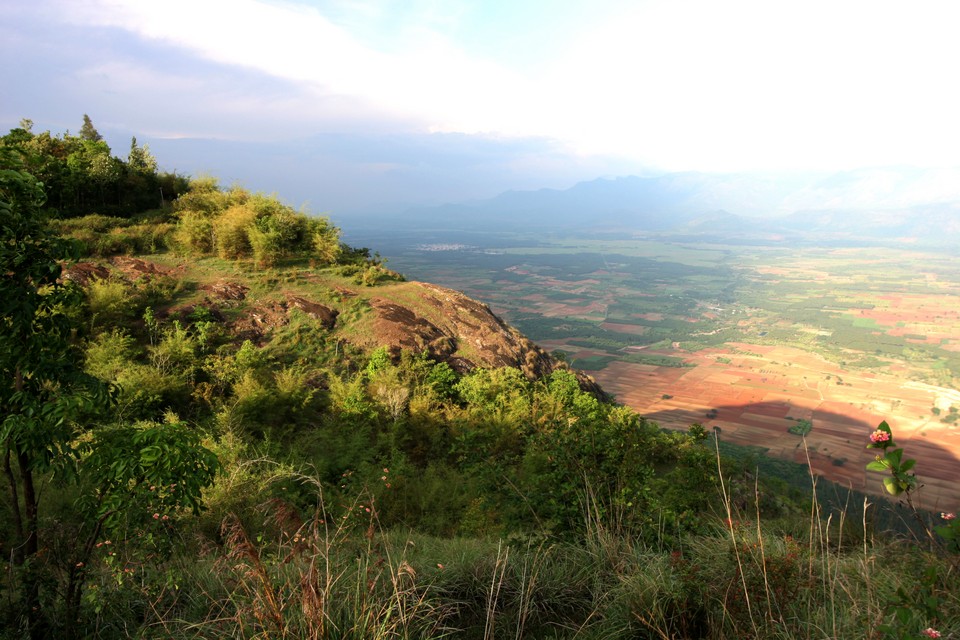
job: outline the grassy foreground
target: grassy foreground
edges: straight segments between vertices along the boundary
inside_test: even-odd
[[[810,516],[760,522],[746,513],[718,519],[700,534],[683,536],[668,547],[611,530],[586,514],[582,539],[530,534],[503,539],[431,536],[400,528],[381,529],[376,499],[361,493],[349,505],[326,505],[322,485],[314,479],[268,465],[252,473],[248,462],[231,475],[238,482],[265,481],[313,494],[317,504],[305,511],[278,497],[243,512],[226,514],[213,532],[214,514],[169,530],[180,550],[162,562],[150,562],[134,554],[107,554],[90,581],[83,636],[101,638],[539,638],[896,638],[955,637],[960,631],[960,591],[956,579],[956,561],[915,538],[872,535],[869,523],[845,521],[843,513],[822,514],[814,501]],[[719,509],[725,509],[722,488],[717,493]]]

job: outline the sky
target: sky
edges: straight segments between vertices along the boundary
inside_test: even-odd
[[[318,207],[326,194],[335,207],[490,196],[509,188],[560,187],[597,176],[683,171],[833,171],[892,165],[960,170],[960,93],[955,66],[960,57],[960,38],[954,37],[960,6],[952,0],[589,0],[162,0],[0,0],[0,124],[8,129],[27,116],[39,130],[77,131],[86,112],[118,152],[132,134],[149,143],[165,169],[192,173],[203,171],[273,190],[286,190]]]

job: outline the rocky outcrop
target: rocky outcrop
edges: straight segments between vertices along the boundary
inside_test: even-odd
[[[417,304],[403,304],[396,298],[373,297],[369,302],[375,314],[374,327],[375,339],[396,354],[403,349],[419,352],[425,351],[438,360],[445,361],[462,373],[477,367],[496,368],[508,366],[520,368],[530,379],[538,378],[564,366],[514,328],[508,325],[485,305],[458,292],[427,283],[409,282],[404,285],[406,297],[415,293]],[[594,381],[586,375],[578,374],[583,388],[600,395],[602,391]]]
[[[477,368],[518,367],[529,379],[537,379],[566,366],[498,317],[488,306],[456,291],[428,283],[405,282],[379,288],[352,290],[335,283],[328,284],[312,273],[306,280],[311,286],[263,298],[250,297],[251,285],[240,277],[222,278],[196,285],[199,295],[179,304],[156,309],[157,317],[173,317],[185,324],[193,321],[199,314],[223,325],[235,341],[249,340],[260,345],[268,344],[276,330],[290,323],[291,312],[295,309],[315,320],[323,329],[364,349],[386,346],[396,358],[404,350],[426,354],[446,363],[462,374]],[[119,276],[130,283],[145,278],[181,276],[182,266],[169,267],[132,257],[116,256],[107,264],[79,263],[64,270],[64,277],[85,286],[92,280]],[[603,392],[590,376],[577,372],[582,388],[601,396]],[[363,309],[367,305],[373,317],[352,313],[340,317],[344,309]],[[313,293],[324,296],[331,306],[311,300]]]
[[[100,265],[88,262],[79,262],[64,269],[62,278],[76,283],[84,288],[93,280],[98,280],[107,279],[110,275],[109,269]]]
[[[298,309],[308,316],[318,321],[321,326],[328,331],[334,329],[339,312],[324,305],[310,301],[300,296],[287,293],[285,301],[275,301],[265,304],[247,307],[241,317],[230,325],[230,329],[238,340],[249,340],[260,345],[268,340],[270,332],[275,329],[287,325],[290,321],[290,312],[294,309]]]
[[[174,275],[178,274],[178,269],[173,269],[160,266],[155,263],[132,257],[126,256],[115,256],[110,259],[111,265],[117,270],[119,270],[127,280],[134,281],[146,277],[148,278],[157,276]]]
[[[217,282],[200,286],[201,289],[208,292],[215,297],[221,300],[228,301],[241,301],[245,299],[248,287],[239,283],[222,280]]]
[[[310,301],[302,297],[287,294],[287,302],[289,307],[298,309],[307,315],[319,321],[322,326],[329,330],[334,328],[339,312],[324,305]]]

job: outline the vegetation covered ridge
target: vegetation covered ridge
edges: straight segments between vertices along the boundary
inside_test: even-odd
[[[839,637],[917,637],[960,632],[955,545],[926,519],[928,537],[886,538],[865,518],[856,522],[720,453],[713,435],[699,425],[671,433],[602,397],[587,379],[554,360],[481,305],[449,289],[404,281],[367,250],[345,246],[331,221],[294,211],[273,197],[218,187],[212,179],[186,180],[180,196],[150,209],[116,208],[111,216],[61,209],[30,169],[41,165],[21,127],[0,145],[0,372],[0,426],[6,491],[0,494],[0,637],[616,638]],[[908,497],[916,488],[901,452],[882,450]]]

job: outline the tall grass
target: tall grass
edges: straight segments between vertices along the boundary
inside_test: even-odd
[[[97,595],[115,618],[99,614],[96,637],[383,639],[463,638],[470,640],[657,638],[768,638],[788,640],[901,637],[882,630],[892,620],[887,603],[901,590],[913,594],[925,568],[939,561],[906,539],[874,537],[865,518],[856,523],[862,533],[852,540],[844,513],[824,514],[814,500],[807,518],[763,523],[757,510],[744,514],[720,486],[717,500],[722,511],[709,532],[683,537],[670,548],[627,536],[595,521],[579,541],[531,534],[502,539],[438,538],[379,526],[377,501],[363,491],[351,499],[331,493],[316,479],[281,470],[273,481],[295,482],[316,501],[305,511],[302,501],[271,499],[260,505],[256,517],[227,514],[215,536],[200,536],[190,543],[195,551],[115,583],[100,579]],[[960,631],[960,590],[952,573],[946,573],[933,586],[941,612],[939,627],[945,638]]]

